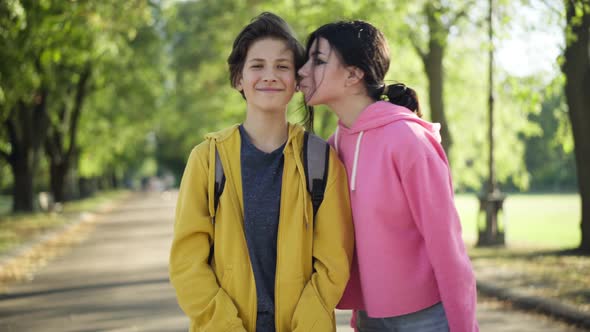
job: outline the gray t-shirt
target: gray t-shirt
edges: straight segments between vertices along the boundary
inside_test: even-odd
[[[274,291],[276,263],[277,238],[279,219],[282,177],[284,162],[283,154],[284,144],[273,152],[267,153],[259,150],[251,142],[243,126],[239,126],[241,137],[241,165],[244,209],[244,230],[256,284],[258,311],[256,327],[257,332],[275,332],[274,311]]]

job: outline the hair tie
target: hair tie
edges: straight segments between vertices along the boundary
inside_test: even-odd
[[[382,95],[387,96],[388,91],[389,87],[388,85],[384,85],[384,86],[383,90]]]

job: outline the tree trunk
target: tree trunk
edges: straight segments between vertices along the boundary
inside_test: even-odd
[[[46,143],[46,152],[49,157],[51,166],[51,188],[56,202],[64,202],[69,198],[73,198],[77,196],[77,190],[70,190],[66,193],[66,187],[67,175],[71,170],[70,168],[72,164],[77,164],[76,159],[80,155],[77,146],[77,132],[80,115],[82,111],[83,106],[91,73],[91,66],[88,62],[81,73],[75,88],[74,103],[69,116],[68,110],[65,104],[60,114],[60,123],[53,126],[50,130],[49,137]],[[60,128],[63,123],[67,123],[66,130]],[[73,180],[68,184],[76,185],[77,181]],[[68,141],[68,146],[65,145]]]
[[[88,178],[80,177],[78,180],[78,185],[80,194],[80,198],[86,198],[90,197],[94,195],[96,191],[96,183],[95,178]]]
[[[444,47],[436,40],[431,40],[429,52],[424,59],[425,70],[428,78],[429,90],[429,104],[431,112],[431,117],[433,122],[437,122],[441,124],[441,134],[443,147],[447,155],[449,155],[452,143],[452,139],[450,133],[444,110],[444,69],[443,65]]]
[[[35,176],[41,147],[46,136],[49,120],[46,110],[48,91],[43,85],[36,93],[32,105],[22,100],[18,101],[3,124],[7,131],[11,150],[7,157],[9,163],[14,177],[14,182],[12,190],[13,194],[13,212],[34,212],[35,204],[34,190]]]
[[[112,171],[111,176],[111,185],[113,189],[119,189],[121,186],[121,184],[116,171]]]
[[[55,203],[62,203],[66,201],[65,188],[66,177],[69,167],[68,163],[64,162],[58,163],[52,162],[50,166],[50,186],[54,199]]]
[[[425,7],[425,13],[427,17],[429,33],[428,40],[428,50],[421,54],[428,80],[429,90],[429,103],[431,114],[431,121],[441,123],[441,131],[442,145],[448,157],[452,146],[452,140],[445,114],[444,103],[444,71],[443,60],[448,37],[449,29],[441,19],[441,15],[440,2],[436,2],[429,1]]]
[[[29,212],[33,211],[35,206],[34,201],[34,181],[33,172],[27,160],[23,158],[18,158],[15,163],[11,163],[14,180],[12,191],[13,199],[13,212]]]
[[[574,1],[566,1],[566,10],[567,26],[577,38],[567,45],[564,53],[565,61],[562,69],[566,77],[565,91],[575,146],[575,155],[578,178],[578,183],[582,206],[581,236],[580,250],[586,253],[590,253],[590,95],[587,90],[590,85],[590,56],[588,52],[590,45],[590,14],[586,10],[579,24],[574,25],[576,18]]]

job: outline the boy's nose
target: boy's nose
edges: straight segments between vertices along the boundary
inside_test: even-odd
[[[271,70],[267,70],[269,71],[266,71],[263,77],[263,80],[266,81],[277,81],[277,77],[275,72]]]

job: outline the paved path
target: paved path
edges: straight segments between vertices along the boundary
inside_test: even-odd
[[[135,197],[112,212],[101,216],[96,229],[86,241],[37,272],[33,281],[12,285],[0,298],[0,332],[67,332],[71,331],[82,332],[98,331],[121,332],[138,331],[179,332],[187,330],[188,321],[177,306],[173,290],[167,280],[167,261],[172,232],[172,223],[175,195],[143,194]],[[477,310],[482,332],[512,331],[525,332],[543,332],[580,331],[542,317],[511,310],[493,301],[481,301]],[[349,314],[345,312],[337,312],[338,332],[352,331],[347,325]]]

